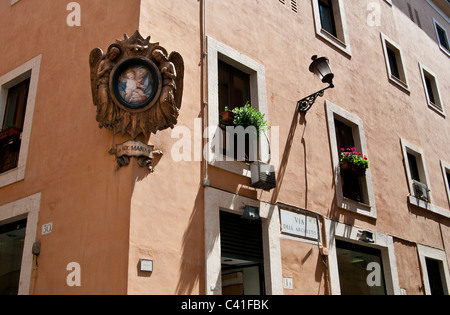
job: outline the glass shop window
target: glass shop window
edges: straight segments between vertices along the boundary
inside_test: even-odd
[[[339,276],[341,292],[342,295],[386,295],[385,281],[383,272],[381,251],[375,248],[363,246],[343,241],[336,240],[337,255]],[[369,264],[377,266],[379,268],[368,268]]]

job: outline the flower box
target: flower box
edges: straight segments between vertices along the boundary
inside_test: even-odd
[[[357,152],[355,148],[347,148],[347,150],[341,147],[341,152],[340,165],[341,171],[348,172],[356,175],[361,176],[365,175],[367,167],[369,169],[369,162],[366,156],[361,153],[362,152]]]
[[[340,165],[341,166],[341,170],[347,172],[360,176],[366,175],[365,174],[367,169],[361,166],[355,165],[348,162],[345,162]]]

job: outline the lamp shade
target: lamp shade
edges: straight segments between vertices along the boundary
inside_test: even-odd
[[[309,71],[315,74],[320,78],[323,83],[327,83],[331,85],[334,77],[334,73],[333,75],[329,62],[329,58],[323,57],[318,58],[316,54],[312,58],[313,62],[311,64],[309,68]]]

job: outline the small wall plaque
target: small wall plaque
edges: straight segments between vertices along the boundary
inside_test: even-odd
[[[140,271],[145,272],[153,272],[153,260],[145,259],[140,259]]]

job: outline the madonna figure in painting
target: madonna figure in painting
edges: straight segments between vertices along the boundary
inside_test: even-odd
[[[152,92],[153,88],[153,81],[149,69],[142,65],[135,65],[137,66],[132,66],[124,70],[120,75],[119,83],[119,87],[118,87],[120,95],[125,102],[130,104],[138,108],[142,105],[146,103],[150,96]]]

